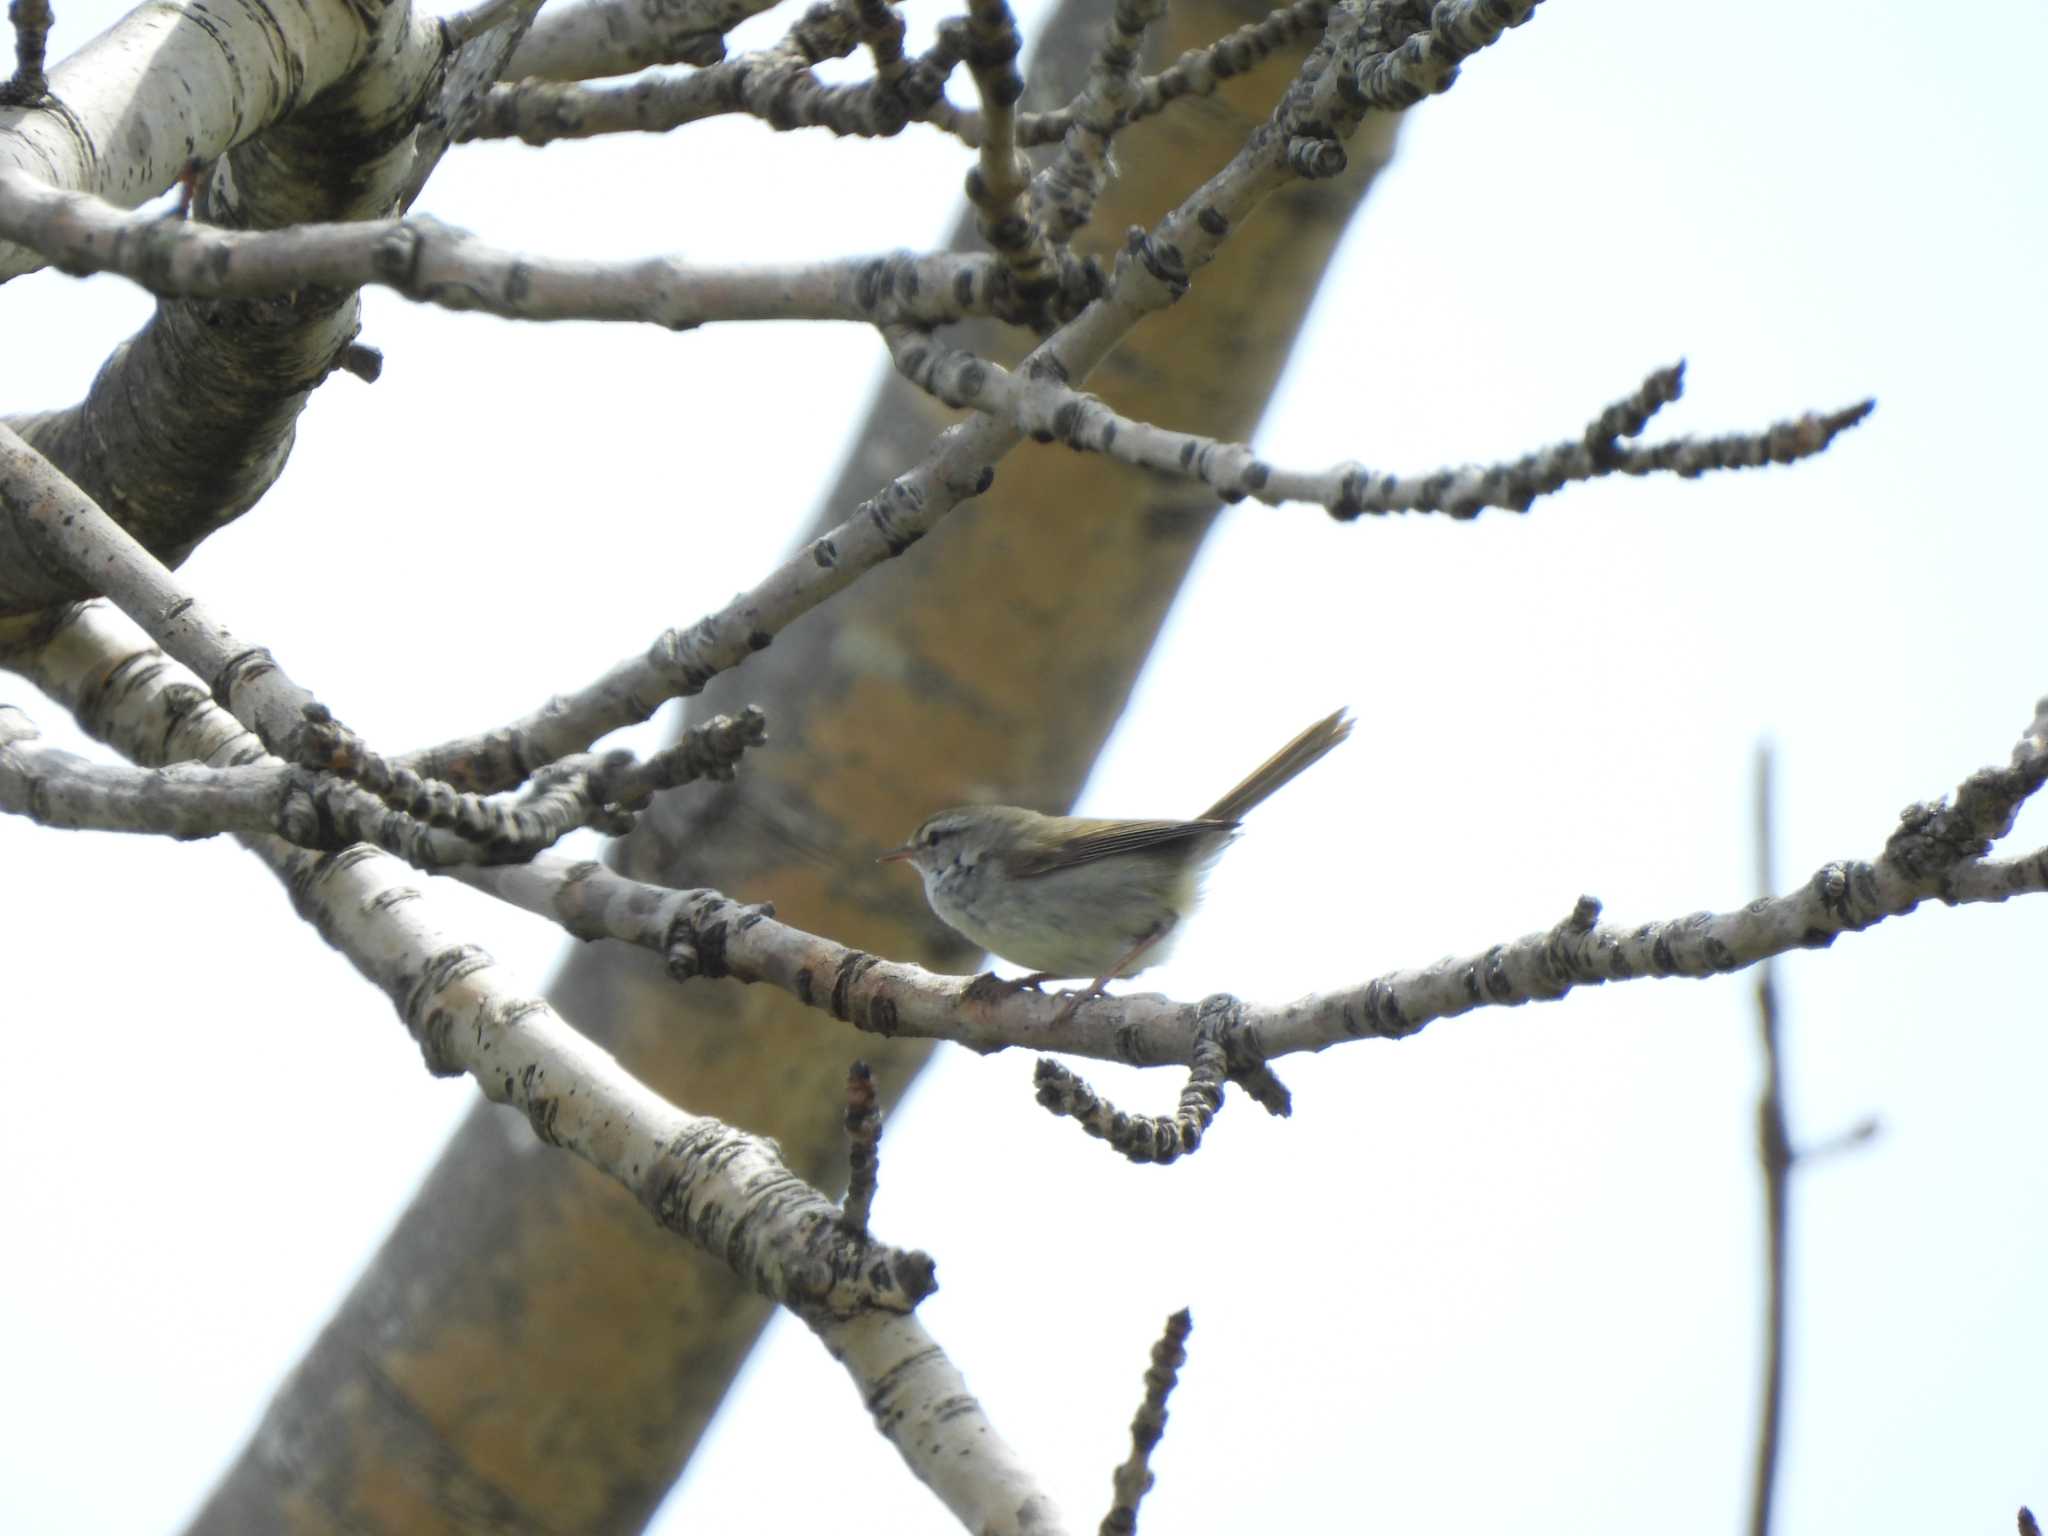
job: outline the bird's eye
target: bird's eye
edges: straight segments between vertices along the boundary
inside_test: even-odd
[[[936,847],[943,837],[950,835],[956,829],[946,826],[933,826],[926,830],[923,840],[926,847]]]

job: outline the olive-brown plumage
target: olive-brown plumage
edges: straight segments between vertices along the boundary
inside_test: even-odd
[[[1233,838],[1244,815],[1344,740],[1353,726],[1341,709],[1303,731],[1198,817],[1187,821],[1127,820],[1050,816],[1015,806],[963,806],[939,812],[922,823],[907,843],[881,857],[916,867],[932,910],[951,927],[989,951],[1037,973],[1031,980],[1093,976],[1092,996],[1110,979],[1130,975],[1166,957],[1180,924],[1199,901],[1202,877]]]

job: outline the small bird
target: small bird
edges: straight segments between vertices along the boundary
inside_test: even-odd
[[[1003,984],[1014,991],[1051,979],[1094,977],[1092,985],[1069,998],[1063,1018],[1082,1000],[1099,995],[1110,980],[1129,976],[1167,957],[1181,923],[1199,902],[1202,877],[1236,835],[1242,816],[1345,740],[1354,724],[1341,709],[1303,731],[1194,820],[1124,820],[1053,816],[1011,806],[965,806],[938,812],[923,822],[907,843],[881,856],[881,862],[907,862],[919,871],[929,907],[947,924],[988,951],[1034,973]]]

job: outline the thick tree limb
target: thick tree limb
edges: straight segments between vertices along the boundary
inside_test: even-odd
[[[212,164],[253,128],[290,115],[360,66],[371,51],[369,10],[336,0],[312,0],[286,8],[142,6],[50,72],[47,90],[61,110],[43,104],[0,107],[0,163],[60,188],[90,192],[126,208],[171,188],[191,160]],[[36,269],[43,261],[31,250],[0,243],[0,281]],[[403,20],[405,6],[392,6],[382,16]]]
[[[877,1242],[788,1170],[771,1143],[669,1104],[560,1018],[544,1001],[509,990],[488,955],[439,928],[428,892],[410,883],[408,872],[363,846],[321,857],[257,839],[248,846],[277,873],[303,916],[388,996],[436,1075],[469,1074],[490,1099],[519,1110],[543,1142],[567,1149],[626,1188],[659,1224],[713,1255],[760,1294],[791,1308],[814,1329],[874,1409],[879,1426],[911,1468],[969,1528],[1027,1536],[1069,1529],[1023,1464],[998,1436],[941,1348],[908,1313],[936,1285],[930,1257]],[[102,604],[78,608],[37,658],[35,681],[142,761],[187,751],[224,766],[260,762],[260,747]]]
[[[521,866],[464,872],[463,878],[586,939],[610,938],[654,952],[677,981],[723,976],[779,987],[810,1007],[876,1035],[949,1040],[983,1053],[1018,1046],[1140,1066],[1195,1066],[1204,1016],[1232,1013],[1228,1034],[1260,1063],[1366,1038],[1404,1039],[1432,1022],[1481,1008],[1557,1000],[1581,986],[1656,977],[1707,977],[1739,970],[1794,949],[1827,947],[1837,937],[1910,912],[1929,898],[1958,906],[2048,890],[2048,849],[2006,862],[1988,858],[2021,806],[2048,777],[2048,699],[2004,767],[1973,773],[1948,800],[1910,806],[1876,860],[1830,863],[1794,890],[1724,913],[1700,913],[1627,927],[1600,922],[1600,903],[1582,896],[1570,916],[1548,930],[1419,969],[1393,972],[1345,989],[1278,1005],[1251,1005],[1222,995],[1195,1004],[1147,994],[1094,998],[1069,1012],[1058,998],[1028,991],[997,994],[979,978],[941,976],[805,933],[709,890],[659,890],[592,863],[547,856]]]
[[[58,136],[74,140],[48,162],[35,152],[50,112],[10,125],[0,113],[0,160],[58,187],[81,186],[127,204],[201,168],[189,212],[210,225],[257,228],[388,216],[415,195],[448,143],[443,117],[460,118],[481,85],[472,75],[500,67],[537,0],[525,0],[505,24],[457,48],[441,26],[404,3],[332,16],[298,7],[268,28],[240,8],[233,15],[254,29],[245,54],[226,61],[249,76],[206,72],[211,49],[228,47],[235,27],[215,27],[209,14],[145,9],[57,71],[59,96],[73,66],[94,97],[123,83],[130,88],[111,105],[107,145],[84,139],[68,116]],[[83,403],[15,420],[14,428],[166,564],[177,566],[206,536],[253,506],[280,473],[307,396],[336,368],[363,373],[354,289],[307,286],[270,300],[170,302],[107,362]],[[55,605],[92,594],[90,585],[10,576],[0,595],[0,648],[31,641],[51,622]],[[144,80],[100,64],[107,48],[152,66]],[[156,134],[184,128],[175,166],[152,157]],[[103,157],[110,168],[91,177],[66,170],[83,149]],[[141,104],[164,92],[176,99],[159,117]],[[308,72],[322,82],[315,101],[303,88]],[[188,53],[198,56],[190,75],[178,75]]]

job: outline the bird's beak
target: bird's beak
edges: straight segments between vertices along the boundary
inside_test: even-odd
[[[876,862],[881,863],[908,861],[913,857],[915,850],[913,845],[904,845],[889,851],[878,857]]]

